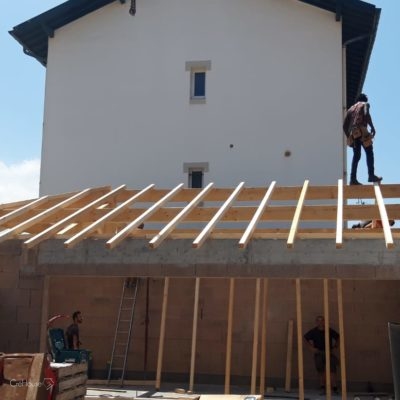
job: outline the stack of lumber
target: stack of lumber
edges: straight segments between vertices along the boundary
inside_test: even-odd
[[[87,373],[87,363],[76,364],[68,363],[51,363],[51,368],[56,376],[57,381],[54,391],[55,395],[54,400],[73,400],[84,399],[86,393]]]

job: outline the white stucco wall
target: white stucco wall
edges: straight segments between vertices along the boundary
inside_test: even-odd
[[[310,178],[312,184],[332,184],[343,176],[343,161],[341,119],[341,22],[336,22],[333,14],[295,0],[137,0],[137,14],[133,17],[128,13],[129,3],[114,2],[58,30],[49,42],[40,193],[45,194],[62,192],[106,184],[114,186],[125,183],[130,187],[141,187],[154,182],[160,187],[171,187],[181,182],[187,183],[187,176],[183,171],[183,164],[189,162],[209,162],[209,172],[204,175],[206,183],[212,181],[219,186],[233,186],[244,179],[246,186],[264,185],[275,179],[281,185],[297,185]],[[207,104],[189,104],[190,73],[185,70],[185,62],[211,59],[211,70],[207,72]],[[290,157],[283,156],[286,149],[292,153]]]

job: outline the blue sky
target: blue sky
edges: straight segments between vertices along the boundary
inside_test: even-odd
[[[0,16],[0,41],[2,56],[0,67],[0,117],[0,139],[2,144],[0,150],[0,203],[20,199],[32,198],[38,196],[38,188],[43,112],[45,77],[45,68],[34,59],[23,54],[21,46],[7,33],[16,25],[63,2],[59,0],[13,0],[6,3]],[[400,26],[398,19],[400,12],[400,0],[375,0],[370,2],[381,8],[382,12],[377,35],[363,91],[368,94],[371,105],[371,112],[377,133],[374,145],[376,174],[384,177],[383,183],[400,183],[399,162],[397,158],[400,154],[400,134],[397,123],[399,111],[399,102],[396,96],[400,91],[399,73],[400,69]],[[367,180],[365,157],[364,153],[359,165],[359,180],[363,182]],[[323,168],[330,168],[326,164]]]

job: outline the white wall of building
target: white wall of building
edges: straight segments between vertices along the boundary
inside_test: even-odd
[[[40,193],[44,194],[64,192],[89,187],[109,184],[113,187],[123,183],[136,189],[155,182],[158,187],[171,187],[188,179],[183,170],[183,163],[209,162],[209,171],[205,175],[205,183],[212,182],[219,186],[233,186],[244,179],[246,186],[260,186],[277,179],[279,185],[301,185],[306,178],[313,184],[333,184],[343,175],[342,121],[341,23],[336,21],[333,14],[295,0],[138,0],[136,17],[128,13],[130,4],[112,3],[56,31],[55,37],[49,40]],[[190,72],[185,70],[185,62],[211,60],[211,70],[207,71],[206,104],[189,104]],[[291,151],[289,158],[284,156],[285,151]]]

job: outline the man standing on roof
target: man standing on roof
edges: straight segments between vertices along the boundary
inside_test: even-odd
[[[370,106],[366,95],[362,93],[358,96],[356,103],[350,107],[346,114],[343,125],[343,129],[346,136],[348,146],[353,147],[353,156],[351,168],[350,185],[362,185],[357,179],[357,169],[359,161],[361,157],[361,147],[363,147],[367,158],[368,178],[368,182],[380,182],[382,178],[375,175],[374,170],[374,157],[372,141],[376,133],[369,110]],[[371,129],[371,132],[368,131],[368,125]]]

